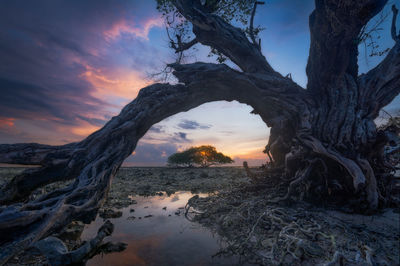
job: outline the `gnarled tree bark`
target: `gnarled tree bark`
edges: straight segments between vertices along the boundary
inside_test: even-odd
[[[90,220],[102,204],[114,177],[125,158],[132,154],[138,141],[152,125],[174,114],[191,109],[207,102],[223,100],[235,100],[252,106],[254,110],[271,129],[271,136],[265,151],[272,157],[274,167],[282,169],[287,178],[292,178],[292,185],[284,199],[290,199],[294,190],[305,180],[311,183],[308,193],[333,199],[353,200],[361,210],[375,210],[382,199],[390,197],[390,192],[381,190],[380,183],[392,170],[382,164],[382,157],[373,149],[377,145],[386,145],[388,133],[378,132],[373,121],[381,108],[390,102],[400,91],[400,46],[399,35],[394,38],[396,43],[386,58],[375,68],[364,75],[358,76],[357,63],[357,39],[362,27],[383,8],[387,1],[377,0],[348,1],[316,0],[316,8],[310,17],[311,41],[310,54],[307,70],[309,80],[307,89],[302,88],[290,79],[274,71],[255,43],[249,41],[242,30],[231,25],[210,11],[197,0],[175,0],[174,4],[179,12],[192,23],[195,41],[210,46],[226,56],[242,70],[236,71],[223,64],[198,63],[183,65],[177,64],[171,65],[180,83],[175,85],[167,84],[155,84],[142,89],[135,100],[125,106],[119,115],[114,117],[102,128],[81,141],[62,146],[52,146],[37,144],[0,145],[0,162],[41,165],[42,167],[24,172],[16,177],[0,191],[0,246],[0,264],[4,263],[13,255],[75,220]],[[74,183],[29,202],[25,201],[33,190],[46,184],[67,179],[75,179]],[[178,49],[186,49],[181,44]]]

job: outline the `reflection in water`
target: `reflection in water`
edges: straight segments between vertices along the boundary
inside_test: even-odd
[[[238,263],[238,259],[233,257],[227,258],[218,257],[212,258],[212,256],[219,251],[220,247],[218,240],[218,236],[212,235],[210,231],[196,223],[189,222],[183,215],[184,211],[182,208],[186,205],[187,201],[194,195],[189,192],[177,192],[169,197],[166,195],[161,196],[143,197],[137,196],[133,197],[138,203],[123,209],[123,216],[115,219],[109,219],[115,224],[115,229],[113,235],[104,240],[116,242],[123,242],[128,244],[127,249],[123,252],[104,255],[97,255],[86,264],[88,265],[207,265],[234,265]],[[103,223],[102,218],[98,218],[84,230],[82,238],[87,239],[94,235]],[[208,196],[205,194],[197,194],[201,197]],[[145,218],[143,217],[151,215],[151,217]]]

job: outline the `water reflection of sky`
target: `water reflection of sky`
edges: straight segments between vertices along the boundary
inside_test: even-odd
[[[214,235],[208,230],[196,223],[191,222],[186,219],[183,214],[183,209],[178,209],[184,207],[189,199],[194,195],[189,192],[178,192],[168,197],[165,193],[163,196],[145,197],[133,197],[138,203],[123,209],[123,216],[115,219],[109,219],[114,223],[115,227],[114,233],[105,240],[117,242],[123,242],[128,244],[127,249],[123,252],[104,255],[98,255],[88,262],[87,265],[191,265],[234,265],[238,263],[238,258],[224,258],[218,257],[212,258],[212,255],[218,252],[221,246],[218,236]],[[98,229],[103,223],[103,219],[98,217],[92,224],[88,225],[83,234],[84,239],[90,238],[95,235]],[[180,210],[180,215],[174,214]],[[206,194],[199,194],[199,196],[206,196]],[[143,218],[148,215],[153,217]],[[129,211],[134,208],[134,212]],[[132,216],[136,219],[128,218]],[[166,206],[166,210],[162,209]]]

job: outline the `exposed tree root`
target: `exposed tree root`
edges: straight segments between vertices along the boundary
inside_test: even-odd
[[[253,185],[247,185],[217,194],[207,198],[194,198],[190,202],[191,207],[198,211],[192,219],[202,224],[213,229],[224,238],[227,244],[217,255],[233,254],[242,256],[244,261],[261,265],[303,265],[304,263],[312,265],[340,265],[344,262],[349,265],[388,265],[395,264],[399,257],[397,250],[399,246],[398,239],[399,233],[393,231],[397,226],[393,219],[399,215],[389,211],[385,219],[380,214],[373,218],[360,215],[356,216],[344,214],[336,211],[330,211],[300,202],[292,206],[283,208],[274,204],[269,204],[267,199],[276,197],[276,189],[274,185],[261,189]]]
[[[284,197],[280,197],[270,200],[270,202],[276,203],[276,202],[288,200],[293,195],[296,188],[309,177],[313,168],[315,163],[321,160],[317,159],[312,159],[314,160],[308,162],[310,163],[303,169],[297,171],[293,181],[291,181],[288,187],[288,191]]]
[[[323,265],[325,266],[329,266],[344,265],[344,257],[342,253],[338,251],[335,251],[334,255],[331,261],[328,262]]]
[[[96,237],[86,242],[76,250],[68,251],[68,249],[65,245],[59,238],[51,236],[36,242],[31,249],[37,250],[46,257],[51,266],[66,265],[85,265],[86,261],[95,255],[104,252],[118,252],[123,250],[126,248],[126,244],[120,243],[103,243],[103,239],[107,236],[111,235],[114,229],[113,225],[110,221],[106,221],[99,229]]]
[[[264,170],[259,171],[257,172],[253,172],[249,169],[248,164],[245,160],[243,163],[243,166],[245,170],[247,175],[250,179],[252,182],[256,183],[263,182],[261,181],[265,180],[265,176],[266,174]]]

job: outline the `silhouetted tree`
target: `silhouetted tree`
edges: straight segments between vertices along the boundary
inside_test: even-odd
[[[202,167],[208,167],[212,165],[228,164],[235,162],[229,157],[220,152],[217,152],[215,147],[208,145],[203,145],[198,147],[192,147],[184,151],[173,154],[168,158],[168,164],[175,166],[182,166],[191,167],[194,165],[198,165]]]
[[[169,166],[173,166],[182,167],[180,166],[187,167],[192,167],[194,162],[193,159],[193,155],[195,154],[190,153],[189,150],[184,150],[186,151],[175,153],[168,157],[168,164]]]

